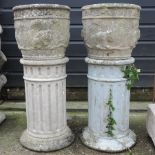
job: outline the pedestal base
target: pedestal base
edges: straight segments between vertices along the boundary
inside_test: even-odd
[[[105,137],[104,135],[104,137],[100,135],[101,136],[97,135],[99,136],[93,135],[93,133],[87,128],[85,128],[81,136],[81,139],[84,144],[89,147],[96,150],[108,152],[120,152],[127,149],[133,147],[136,142],[136,135],[130,130],[129,129],[129,133],[125,135],[123,135],[117,138],[118,137]]]
[[[5,114],[0,112],[0,125],[6,118]]]
[[[31,150],[36,151],[40,151],[45,152],[58,150],[64,148],[68,146],[73,142],[74,138],[74,136],[69,128],[68,128],[67,132],[64,134],[59,136],[47,138],[34,137],[27,132],[27,130],[24,131],[20,139],[21,144],[25,147]]]

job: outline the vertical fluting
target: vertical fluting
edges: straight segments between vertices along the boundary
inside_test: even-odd
[[[44,71],[45,67],[42,68],[41,66],[37,67],[38,66],[33,67],[25,65],[24,72],[26,96],[26,98],[27,110],[26,108],[27,114],[28,126],[29,132],[31,132],[34,134],[43,134],[47,133],[47,134],[56,132],[56,130],[63,130],[66,126],[65,127],[66,122],[65,109],[66,94],[65,93],[66,85],[64,84],[66,80],[66,73],[61,71],[64,67],[65,69],[65,65],[48,66],[48,69],[55,70],[52,68],[56,68],[54,73],[57,73],[52,75],[56,77],[50,77],[50,80],[48,76],[51,73]],[[43,82],[41,81],[40,76],[38,79],[35,72],[36,68],[38,68],[38,76],[43,74],[44,76]],[[26,70],[30,70],[30,73],[27,74]],[[47,79],[45,78],[47,75]],[[40,81],[38,82],[35,81]]]
[[[52,114],[52,108],[53,108],[51,104],[50,105],[51,101],[51,86],[52,85],[48,84],[48,92],[47,90],[48,96],[47,95],[48,99],[48,103],[49,107],[47,105],[47,115],[48,119],[47,117],[48,123],[47,121],[48,127],[48,131],[51,131],[52,130],[52,126],[51,121],[52,123],[52,116],[54,116],[50,114]]]

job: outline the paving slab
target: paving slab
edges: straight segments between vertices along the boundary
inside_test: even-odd
[[[83,127],[86,126],[87,122],[87,114],[85,113],[80,113],[76,114],[73,112],[69,112],[68,115],[70,119],[68,120],[69,125],[75,134],[76,136],[75,142],[70,146],[67,148],[63,149],[59,151],[47,153],[41,153],[30,151],[22,147],[19,142],[19,139],[22,132],[26,127],[26,119],[25,112],[21,111],[5,111],[7,118],[4,122],[0,127],[0,155],[110,155],[110,153],[105,153],[92,150],[83,145],[80,140],[79,137]],[[132,155],[155,155],[155,151],[153,143],[149,137],[147,133],[145,125],[146,117],[146,112],[134,112],[130,113],[130,127],[137,135],[137,144],[130,150],[132,150]],[[117,153],[118,154],[113,153],[112,155],[131,155],[128,150],[127,152]]]

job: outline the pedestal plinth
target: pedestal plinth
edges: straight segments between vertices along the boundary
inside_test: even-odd
[[[73,136],[71,130],[67,127],[66,118],[66,62],[68,62],[68,58],[64,58],[62,59],[46,61],[37,61],[27,60],[21,59],[21,62],[24,66],[24,78],[25,82],[26,102],[27,126],[27,130],[23,134],[20,140],[23,146],[33,150],[40,151],[44,151],[57,150],[65,147],[69,145],[73,140]]]

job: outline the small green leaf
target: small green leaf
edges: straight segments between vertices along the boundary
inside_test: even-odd
[[[126,66],[126,68],[122,71],[124,74],[124,78],[128,79],[127,80],[127,88],[130,90],[133,85],[134,85],[135,81],[139,79],[139,77],[140,69],[138,69],[133,65],[130,65]]]
[[[129,151],[129,155],[133,155],[132,151]]]

